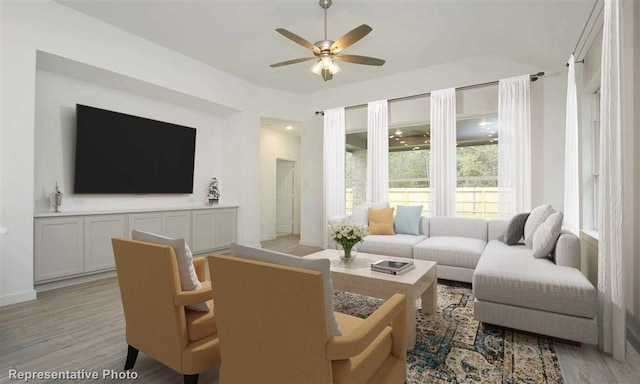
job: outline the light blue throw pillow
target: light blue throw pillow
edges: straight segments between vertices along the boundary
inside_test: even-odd
[[[422,204],[417,206],[397,206],[397,213],[395,217],[394,229],[396,234],[419,235],[420,220],[422,212]]]

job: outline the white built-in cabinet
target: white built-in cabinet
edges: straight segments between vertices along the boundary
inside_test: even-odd
[[[111,239],[115,237],[130,238],[132,228],[176,238],[184,238],[194,254],[226,249],[237,239],[237,206],[215,206],[209,207],[159,211],[140,212],[96,213],[50,213],[38,215],[34,218],[35,242],[34,246],[35,262],[35,282],[40,283],[78,277],[111,270],[115,268]]]

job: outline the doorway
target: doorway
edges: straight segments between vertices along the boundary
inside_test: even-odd
[[[280,159],[276,159],[276,237],[295,234],[295,193],[296,165],[295,161]]]

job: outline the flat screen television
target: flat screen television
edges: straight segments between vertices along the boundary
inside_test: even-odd
[[[193,193],[196,129],[83,105],[76,104],[76,131],[74,193],[79,194],[170,194]]]

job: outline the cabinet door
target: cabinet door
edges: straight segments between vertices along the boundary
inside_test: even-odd
[[[215,230],[216,226],[216,210],[201,210],[192,212],[193,232],[193,242],[191,248],[193,253],[197,253],[211,250],[216,248],[216,234]]]
[[[84,272],[90,272],[115,268],[115,262],[113,252],[111,239],[115,237],[126,237],[125,222],[125,215],[99,215],[97,216],[86,216],[84,220],[84,233],[85,231],[84,253],[85,259]]]
[[[188,211],[174,211],[170,212],[162,212],[162,235],[173,238],[184,239],[191,248],[192,241],[191,236],[191,213]]]
[[[230,247],[231,243],[236,242],[237,222],[236,209],[220,209],[216,211],[216,219],[215,236],[216,240],[215,247],[217,249]]]
[[[66,217],[64,218],[41,218],[35,219],[35,242],[34,246],[35,272],[35,281],[39,282],[83,273],[83,217]]]
[[[162,225],[161,214],[158,212],[153,212],[151,213],[144,213],[132,214],[128,215],[128,232],[127,237],[131,238],[131,231],[135,229],[156,234],[162,234]]]

